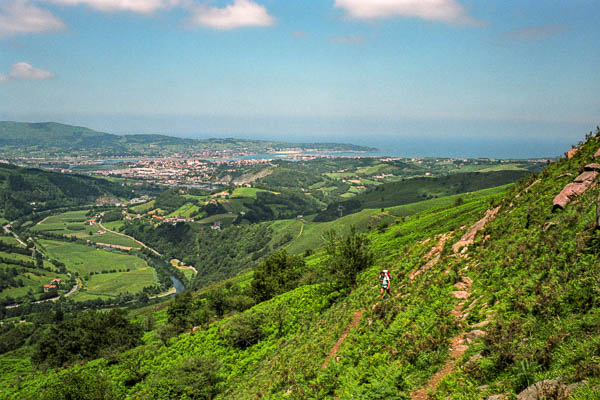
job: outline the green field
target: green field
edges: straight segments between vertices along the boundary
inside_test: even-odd
[[[91,225],[87,222],[88,218],[86,215],[87,211],[73,211],[51,216],[41,221],[31,229],[40,232],[48,232],[84,239],[94,243],[101,243],[136,248],[140,248],[139,244],[129,238],[114,234],[110,232],[98,233],[103,230],[98,224]],[[120,220],[103,223],[105,227],[112,230],[116,230],[123,225],[123,221]]]
[[[141,214],[151,210],[154,208],[155,201],[151,199],[151,201],[144,203],[131,207],[128,209],[136,213],[140,213]]]
[[[21,246],[21,245],[14,237],[10,236],[0,236],[0,242],[2,242],[2,243],[14,246]]]
[[[87,281],[84,281],[84,290],[81,294],[96,294],[115,295],[128,293],[133,294],[140,292],[145,287],[157,283],[154,269],[150,267],[145,267],[127,272],[121,272],[92,275]],[[81,300],[78,295],[73,298],[76,300]]]
[[[233,222],[237,216],[236,214],[218,214],[203,219],[201,220],[195,221],[197,222],[204,225],[209,224],[211,224],[218,221],[221,221],[223,225],[229,224]]]
[[[109,232],[102,234],[95,234],[87,239],[94,243],[99,243],[115,245],[129,247],[137,249],[142,248],[139,244],[129,238]]]
[[[97,249],[93,247],[75,243],[55,241],[56,240],[40,240],[39,242],[49,257],[57,260],[65,264],[68,270],[75,272],[83,276],[87,275],[91,272],[100,272],[104,270],[123,269],[139,269],[146,268],[147,265],[145,261],[134,256]]]
[[[200,209],[198,205],[190,203],[185,203],[185,204],[167,216],[172,217],[178,217],[176,216],[188,218],[197,213]]]
[[[231,198],[251,198],[256,199],[257,197],[257,193],[260,192],[269,192],[269,191],[262,189],[247,187],[240,187],[235,189],[231,195]]]

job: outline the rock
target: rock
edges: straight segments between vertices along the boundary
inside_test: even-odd
[[[595,152],[594,157],[595,158],[596,158],[600,157],[600,148]]]
[[[589,171],[585,171],[578,176],[574,179],[574,182],[579,183],[593,183],[597,178],[599,174],[599,172],[598,171],[588,170]]]
[[[485,336],[485,331],[477,329],[474,330],[469,332],[466,335],[467,340],[471,340],[472,341],[478,338]]]
[[[517,400],[537,400],[542,399],[565,400],[569,399],[570,392],[578,385],[566,385],[558,378],[555,379],[539,381],[530,386],[517,395]]]
[[[531,188],[542,181],[540,180],[542,179],[538,179],[536,180],[526,188],[525,189],[525,193],[528,193]]]
[[[560,175],[556,178],[571,177],[574,175],[572,173],[565,173]]]
[[[600,173],[600,164],[596,163],[593,163],[586,165],[584,168],[585,171],[599,171]]]
[[[579,148],[575,148],[570,150],[567,152],[567,157],[568,159],[572,159],[575,154],[579,151]]]
[[[467,284],[466,284],[463,282],[459,282],[455,284],[454,283],[454,287],[459,290],[465,290],[467,288]]]
[[[465,247],[473,243],[475,237],[477,233],[483,229],[488,222],[494,219],[500,209],[500,206],[496,207],[497,208],[487,210],[485,216],[475,223],[461,238],[458,242],[454,244],[452,248],[454,253],[458,253],[461,248]]]
[[[486,326],[490,323],[490,321],[486,319],[478,323],[471,325],[472,328],[482,328]]]
[[[507,395],[503,394],[495,394],[497,395],[492,395],[487,398],[487,400],[504,400],[508,398]]]
[[[564,209],[568,203],[576,197],[584,193],[595,181],[586,180],[581,182],[575,182],[567,184],[559,194],[554,198],[553,203],[555,207],[563,208]],[[597,176],[598,172],[591,172]],[[589,175],[581,179],[588,179]]]
[[[454,291],[450,293],[456,298],[459,299],[465,299],[469,297],[470,297],[471,294],[469,292],[463,291]]]
[[[476,362],[483,358],[483,356],[479,353],[477,353],[469,358],[468,362],[472,363],[475,362]]]

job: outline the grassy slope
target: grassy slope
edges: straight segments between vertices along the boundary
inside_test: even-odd
[[[394,207],[385,208],[384,213],[379,209],[366,209],[354,214],[351,214],[329,222],[313,222],[305,220],[282,220],[269,223],[273,230],[273,237],[271,244],[280,242],[284,236],[289,235],[294,239],[284,247],[289,253],[301,253],[308,249],[318,248],[324,244],[323,235],[329,230],[333,229],[346,235],[353,224],[360,231],[364,231],[382,224],[392,224],[399,218],[410,216],[429,209],[442,209],[450,207],[460,199],[467,201],[471,199],[498,194],[506,190],[510,185],[500,186],[475,192],[442,197]]]

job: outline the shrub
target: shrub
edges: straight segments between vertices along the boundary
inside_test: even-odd
[[[264,333],[262,327],[262,316],[256,313],[243,313],[231,317],[223,326],[221,330],[221,337],[227,341],[231,345],[239,348],[244,349],[258,343],[263,336]]]
[[[184,360],[182,364],[173,370],[165,370],[149,378],[149,389],[143,394],[143,398],[147,399],[164,400],[177,399],[206,400],[213,399],[220,391],[219,384],[223,379],[218,375],[221,365],[216,361],[201,357],[196,357],[190,359]]]
[[[374,256],[369,247],[371,241],[363,234],[357,233],[355,226],[352,226],[349,235],[342,239],[334,230],[326,232],[327,243],[326,248],[327,257],[326,264],[330,276],[334,279],[335,283],[343,287],[354,287],[356,284],[356,277],[358,273],[372,265]]]

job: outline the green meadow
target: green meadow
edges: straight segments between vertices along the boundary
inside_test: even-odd
[[[56,241],[57,240],[41,240],[39,241],[49,258],[58,260],[66,265],[67,270],[75,272],[83,276],[87,275],[92,272],[109,271],[115,269],[123,270],[130,269],[139,269],[147,267],[146,262],[140,258],[130,255],[98,249],[94,247],[76,243]]]

